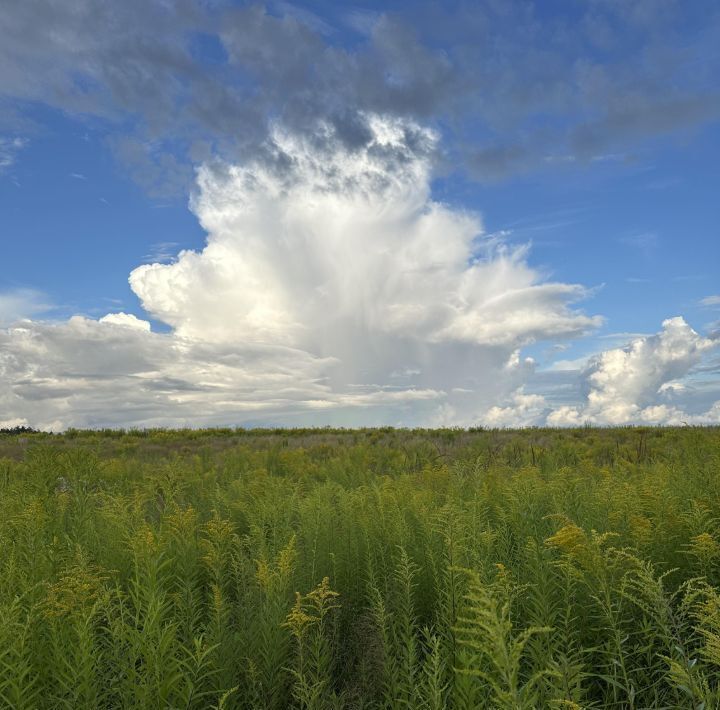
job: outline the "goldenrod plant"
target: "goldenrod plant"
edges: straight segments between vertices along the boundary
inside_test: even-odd
[[[371,429],[71,431],[61,435],[0,432],[0,707],[14,710],[144,708],[463,710],[692,708],[710,710],[720,708],[720,429],[683,427],[501,431]]]

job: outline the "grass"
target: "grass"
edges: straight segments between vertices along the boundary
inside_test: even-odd
[[[0,708],[26,708],[408,708],[434,710],[445,708],[718,708],[720,698],[720,428],[647,429],[507,430],[71,431],[62,436],[21,432],[0,435]]]

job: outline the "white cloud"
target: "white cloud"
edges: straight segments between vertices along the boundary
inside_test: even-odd
[[[0,137],[0,174],[12,167],[16,161],[17,155],[27,144],[27,140],[19,137],[12,138]]]
[[[12,429],[18,427],[25,426],[29,425],[28,424],[27,420],[23,418],[14,418],[10,419],[0,420],[0,429]]]
[[[680,316],[664,321],[662,330],[655,335],[637,336],[628,344],[572,361],[558,361],[543,372],[553,375],[555,392],[549,388],[545,395],[527,394],[522,386],[480,417],[481,424],[494,427],[611,425],[634,424],[667,425],[720,423],[720,400],[703,410],[712,391],[707,389],[707,382],[695,383],[692,377],[694,369],[713,368],[712,364],[708,365],[708,357],[720,343],[719,339],[700,336]],[[569,397],[576,402],[571,404],[552,401],[557,398],[568,399],[568,392],[575,392]]]
[[[99,322],[128,328],[138,329],[143,331],[150,332],[151,328],[150,323],[147,321],[139,319],[133,314],[127,314],[123,312],[119,312],[117,313],[109,314],[99,319]]]
[[[209,236],[202,252],[181,251],[173,263],[141,265],[130,274],[130,284],[149,314],[172,328],[168,334],[152,333],[148,322],[122,312],[95,321],[78,316],[63,324],[22,323],[0,333],[0,411],[23,417],[35,425],[193,425],[247,422],[369,424],[469,423],[521,386],[534,371],[534,361],[520,357],[520,348],[536,341],[578,337],[600,324],[601,318],[586,316],[571,305],[589,294],[582,286],[548,282],[528,262],[527,249],[506,247],[496,235],[484,240],[480,216],[436,202],[430,195],[430,160],[437,136],[411,123],[373,117],[370,121],[375,138],[363,149],[350,150],[337,141],[332,151],[277,129],[274,135],[274,161],[201,168],[191,205]],[[529,394],[515,402],[529,412],[540,403]],[[334,144],[329,128],[322,145]]]
[[[556,360],[549,365],[548,370],[553,371],[575,371],[584,369],[588,363],[589,356],[583,356],[573,359],[560,359]]]
[[[621,243],[638,250],[646,256],[648,256],[659,246],[659,238],[657,234],[650,232],[640,232],[631,234],[624,236],[619,239]]]
[[[46,296],[37,290],[24,288],[20,288],[6,291],[0,291],[0,326],[37,315],[47,311],[53,308],[47,302]]]
[[[601,323],[567,307],[587,294],[581,286],[543,282],[539,273],[527,265],[525,249],[485,249],[474,241],[483,232],[479,215],[454,210],[430,199],[429,153],[435,142],[434,134],[404,122],[374,119],[375,142],[354,154],[340,147],[328,154],[313,144],[276,130],[277,161],[292,166],[290,173],[270,169],[265,161],[220,171],[202,168],[193,207],[209,236],[204,252],[182,251],[176,263],[143,265],[131,273],[130,284],[150,313],[173,326],[179,335],[223,342],[253,341],[282,342],[317,351],[334,347],[339,332],[356,347],[360,335],[402,337],[425,343],[460,342],[513,348],[540,338],[579,335]]]
[[[698,335],[681,317],[666,320],[661,331],[585,359],[557,362],[552,369],[557,395],[528,394],[525,387],[536,375],[536,362],[520,355],[525,344],[579,337],[602,322],[571,307],[589,293],[581,286],[548,282],[528,262],[527,247],[509,248],[497,234],[483,237],[480,216],[433,201],[430,191],[430,159],[437,137],[412,123],[373,118],[374,141],[361,150],[321,148],[277,129],[274,138],[274,161],[200,169],[192,207],[209,236],[202,252],[181,251],[173,262],[141,265],[130,274],[130,284],[149,314],[170,327],[170,333],[153,333],[148,321],[120,311],[95,320],[77,316],[62,324],[26,320],[49,309],[39,292],[18,289],[0,296],[0,370],[0,409],[5,419],[53,429],[69,426],[133,425],[282,424],[472,424],[504,426],[648,423],[652,424],[705,423],[720,420],[720,403],[691,408],[694,388],[688,377],[719,341]],[[573,399],[562,388],[579,376],[583,391]],[[331,132],[321,144],[332,144]]]
[[[682,381],[710,350],[719,345],[716,340],[700,336],[680,316],[664,321],[662,330],[655,335],[638,338],[626,347],[608,350],[592,358],[583,374],[587,397],[581,406],[562,406],[547,415],[547,423],[554,426],[577,425],[587,422],[601,424],[647,423],[652,424],[677,424],[682,422],[707,421],[713,411],[702,414],[690,414],[677,406],[663,403],[662,398],[680,396],[688,389]]]
[[[711,295],[701,299],[700,303],[701,305],[710,307],[715,306],[720,306],[720,295]]]
[[[481,418],[481,423],[485,426],[496,428],[537,426],[542,424],[548,410],[548,403],[543,395],[531,394],[525,394],[521,389],[514,394],[510,403],[505,407],[495,406],[491,407]]]
[[[292,412],[302,410],[308,400],[328,398],[328,388],[320,382],[321,369],[328,363],[302,352],[285,348],[255,345],[236,348],[187,340],[173,335],[151,333],[144,328],[111,322],[101,322],[77,316],[62,324],[22,323],[0,332],[0,411],[24,417],[33,425],[45,428],[59,420],[63,426],[87,426],[136,424],[141,426],[218,424],[245,420],[265,411]]]

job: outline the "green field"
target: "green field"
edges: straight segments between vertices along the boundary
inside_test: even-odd
[[[69,432],[64,435],[0,434],[0,707],[5,708],[603,708],[719,708],[720,700],[720,429],[586,429],[560,431],[364,430]]]

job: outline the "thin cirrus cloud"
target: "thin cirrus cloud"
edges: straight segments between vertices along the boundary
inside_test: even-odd
[[[326,123],[324,147],[278,126],[273,134],[274,160],[201,168],[192,207],[209,236],[202,252],[181,251],[173,263],[141,265],[130,274],[130,284],[149,315],[171,327],[171,333],[152,332],[148,322],[126,313],[110,314],[97,321],[77,316],[58,324],[22,321],[0,334],[0,409],[45,428],[111,425],[193,425],[227,423],[325,423],[457,424],[475,422],[480,412],[518,389],[534,373],[534,361],[519,356],[520,348],[536,341],[578,338],[601,324],[601,318],[583,313],[575,304],[590,293],[579,285],[549,282],[529,264],[527,249],[500,244],[495,236],[484,244],[480,216],[433,201],[430,189],[431,159],[438,136],[415,123],[375,115],[367,118],[374,137],[361,149],[349,150]]]

